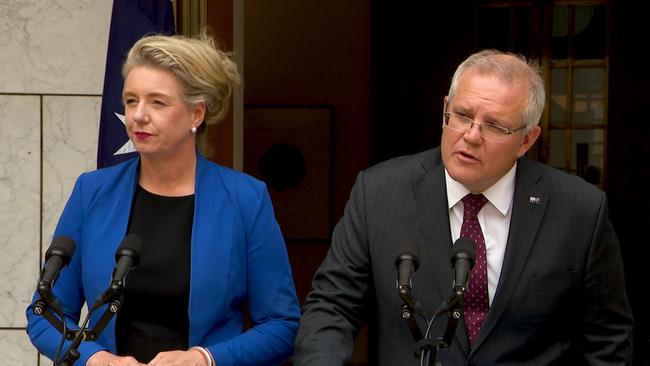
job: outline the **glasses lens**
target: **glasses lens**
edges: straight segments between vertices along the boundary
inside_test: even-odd
[[[471,126],[472,122],[471,120],[460,115],[452,113],[447,113],[447,125],[449,128],[458,132],[465,132]]]
[[[508,136],[509,135],[505,134],[503,130],[495,126],[487,125],[482,125],[481,127],[481,131],[483,138],[493,141],[500,142],[505,141]]]
[[[498,127],[487,124],[485,125],[477,124],[473,122],[473,120],[461,115],[453,113],[448,113],[446,116],[446,126],[455,131],[463,133],[467,132],[474,123],[477,128],[479,128],[481,135],[484,139],[496,142],[504,142],[508,136]]]

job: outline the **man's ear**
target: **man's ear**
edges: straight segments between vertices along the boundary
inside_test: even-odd
[[[541,129],[539,125],[535,125],[531,130],[527,132],[523,139],[521,144],[518,149],[517,158],[523,156],[532,146],[536,141],[541,133]]]

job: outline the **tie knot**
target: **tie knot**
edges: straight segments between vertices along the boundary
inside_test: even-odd
[[[464,216],[476,216],[480,210],[488,200],[483,194],[473,194],[469,193],[462,199],[464,206]]]

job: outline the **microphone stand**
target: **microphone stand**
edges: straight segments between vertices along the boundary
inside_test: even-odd
[[[61,321],[54,316],[50,310],[51,307],[42,296],[34,303],[34,306],[32,310],[34,314],[38,316],[42,316],[53,326],[62,334],[68,332],[64,328],[62,321]],[[63,320],[63,314],[59,311],[56,312]]]
[[[72,366],[80,357],[78,348],[82,341],[93,341],[97,340],[99,336],[115,314],[119,312],[122,306],[122,299],[123,281],[114,281],[109,288],[91,307],[80,329],[74,330],[69,330],[64,326],[65,319],[63,313],[58,307],[53,305],[54,298],[41,296],[35,303],[33,310],[35,315],[42,316],[64,336],[66,340],[71,340],[72,343],[62,359],[56,366]],[[87,327],[91,314],[102,305],[109,302],[108,306],[95,326],[89,331]],[[55,309],[61,318],[60,320],[55,317],[50,310],[50,307]]]
[[[424,310],[411,294],[409,289],[404,288],[400,288],[399,291],[400,296],[404,302],[400,309],[401,317],[406,322],[415,341],[415,357],[419,358],[421,366],[425,366],[442,365],[436,362],[436,358],[437,352],[441,349],[450,347],[459,321],[464,312],[464,302],[463,291],[459,289],[455,289],[452,295],[445,301],[441,305],[436,311],[431,319],[427,323],[427,328],[423,338],[414,316],[414,312],[427,320]],[[430,333],[433,324],[438,317],[446,311],[448,314],[448,322],[443,336],[432,338]]]
[[[111,319],[121,308],[123,299],[122,292],[124,288],[124,280],[113,280],[108,288],[92,305],[81,328],[77,333],[71,345],[59,366],[71,366],[79,359],[80,355],[77,350],[81,342],[87,340],[92,341],[96,340],[103,329],[107,326]],[[110,302],[99,321],[90,332],[85,329],[89,320],[91,313],[104,304]]]
[[[421,351],[421,365],[442,365],[436,362],[436,358],[437,352],[441,349],[450,347],[459,321],[464,312],[464,299],[462,291],[455,291],[446,301],[445,300],[436,311],[433,317],[429,323],[424,337],[421,341],[416,343],[416,347]],[[448,322],[443,336],[432,338],[430,334],[432,325],[439,315],[446,312],[448,313]]]
[[[399,295],[403,302],[400,311],[402,319],[406,322],[413,337],[416,342],[420,341],[423,337],[416,320],[414,312],[426,320],[427,317],[423,308],[414,298],[407,287],[399,287]]]
[[[74,340],[61,361],[58,366],[72,366],[80,357],[78,350],[78,348],[82,341],[93,341],[97,340],[100,334],[110,321],[113,316],[121,309],[122,303],[121,299],[115,299],[110,303],[97,323],[91,330],[87,330],[86,327],[93,309],[89,311],[84,322],[79,330],[73,331],[74,335]]]

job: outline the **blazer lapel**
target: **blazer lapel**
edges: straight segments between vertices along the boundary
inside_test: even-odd
[[[199,344],[201,337],[209,332],[211,327],[217,322],[217,316],[224,320],[229,311],[227,307],[232,299],[227,287],[230,283],[229,277],[234,276],[231,261],[233,257],[233,246],[235,242],[235,232],[238,227],[235,218],[236,207],[232,198],[228,196],[226,184],[216,169],[210,169],[208,161],[197,153],[197,160],[194,221],[192,231],[191,258],[190,299],[189,307],[190,325],[190,344]]]
[[[439,149],[435,149],[430,157],[424,160],[422,164],[423,172],[422,176],[414,182],[414,193],[418,209],[421,230],[425,239],[421,246],[423,266],[433,269],[437,291],[433,290],[433,294],[439,294],[441,298],[433,298],[434,301],[446,301],[452,292],[452,270],[450,262],[452,243],[450,227],[444,168],[440,160]],[[465,354],[468,352],[468,344],[466,332],[460,321],[456,333],[456,340]],[[439,321],[444,321],[444,316]],[[437,303],[436,307],[442,303]]]
[[[498,286],[483,329],[479,338],[473,350],[476,350],[493,329],[506,308],[512,296],[528,258],[536,236],[542,222],[543,215],[548,203],[549,195],[541,181],[542,175],[531,168],[532,162],[524,158],[519,160],[518,165],[511,220],[505,255]]]

